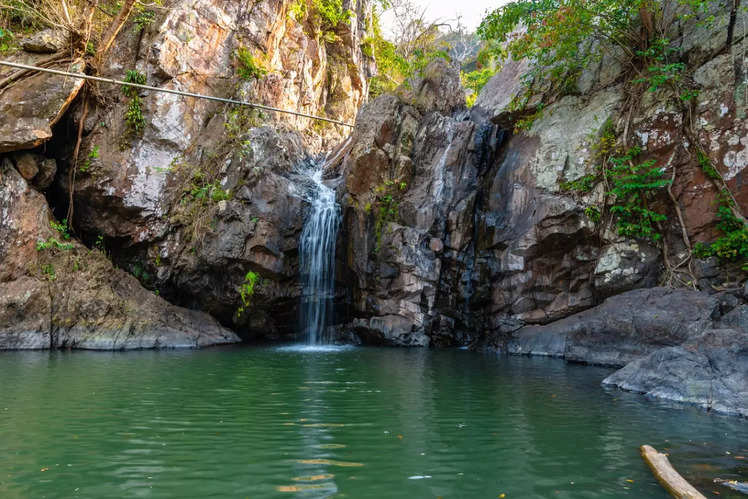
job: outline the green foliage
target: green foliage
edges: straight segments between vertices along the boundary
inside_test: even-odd
[[[204,175],[198,171],[193,177],[193,182],[189,194],[193,201],[203,202],[209,200],[215,202],[231,199],[231,192],[223,189],[217,181],[206,183]]]
[[[466,98],[468,107],[472,107],[478,95],[482,89],[495,73],[493,69],[489,67],[485,67],[471,72],[461,72],[461,79],[464,87],[472,91],[472,93],[468,94]]]
[[[64,240],[70,240],[71,236],[70,236],[68,227],[68,223],[67,219],[63,219],[60,223],[53,221],[55,220],[50,220],[50,227],[56,230]]]
[[[137,88],[127,85],[123,85],[122,91],[125,96],[129,98],[128,106],[125,115],[125,120],[130,134],[137,135],[142,133],[145,127],[145,119],[142,113],[142,103]],[[135,70],[127,70],[124,81],[131,83],[143,85],[147,82],[145,75]]]
[[[612,119],[608,118],[603,124],[597,137],[594,134],[589,137],[590,141],[590,157],[592,162],[597,165],[597,170],[600,171],[604,170],[611,156],[622,152],[617,143],[617,139],[614,125]]]
[[[492,42],[494,56],[504,60],[508,55],[515,60],[526,59],[531,61],[529,72],[525,76],[525,82],[529,86],[533,80],[548,82],[557,90],[568,90],[584,67],[601,55],[591,50],[593,40],[606,39],[621,44],[628,44],[628,33],[631,26],[645,0],[518,0],[507,4],[489,13],[478,28],[478,34],[483,40]],[[515,31],[520,24],[524,27],[524,32]]]
[[[539,119],[543,116],[544,112],[544,106],[540,104],[535,111],[521,118],[515,122],[514,128],[514,132],[517,133],[521,131],[526,131],[530,130],[535,121]],[[522,108],[524,106],[517,106],[517,110]]]
[[[142,73],[136,70],[127,70],[125,75],[124,82],[142,85],[146,85],[146,76]],[[126,85],[122,85],[122,91],[125,96],[131,98],[137,96],[137,88]]]
[[[99,158],[99,147],[97,144],[89,153],[84,163],[78,170],[81,173],[87,173],[92,165],[92,161]]]
[[[584,212],[587,217],[594,223],[599,223],[602,218],[602,215],[600,210],[597,206],[591,205],[585,208]]]
[[[393,91],[402,84],[406,84],[410,78],[421,76],[426,66],[437,58],[450,59],[447,45],[438,41],[441,32],[435,27],[429,27],[421,26],[424,30],[417,39],[407,46],[399,46],[385,38],[382,31],[379,11],[376,8],[368,22],[368,31],[371,35],[365,39],[362,45],[362,49],[366,55],[373,56],[377,66],[377,74],[370,79],[370,97],[374,98],[384,93]],[[388,2],[379,2],[386,9]]]
[[[251,304],[251,300],[255,292],[255,288],[260,278],[257,273],[250,271],[245,275],[244,282],[239,286],[239,291],[241,300],[241,304],[237,311],[237,318],[241,317],[242,315]]]
[[[721,180],[721,176],[712,163],[708,156],[701,149],[697,153],[697,159],[700,166],[703,172],[707,178],[714,180]]]
[[[134,31],[136,34],[142,32],[148,26],[153,23],[155,16],[155,12],[150,10],[140,9],[136,14],[133,20],[134,24]]]
[[[731,208],[734,206],[734,201],[724,188],[718,198],[717,217],[719,221],[717,228],[724,234],[710,244],[698,243],[693,248],[694,255],[700,258],[707,258],[713,256],[725,262],[738,262],[743,261],[743,270],[748,270],[748,228],[744,222],[735,216]],[[708,156],[703,150],[698,150],[697,155],[697,160],[706,177],[712,180],[721,181],[722,177]]]
[[[343,8],[343,4],[342,0],[295,0],[290,7],[290,16],[298,22],[304,23],[311,32],[311,34],[320,36],[325,41],[331,43],[337,40],[336,30],[343,24],[349,23],[353,13],[351,10]]]
[[[75,246],[71,243],[64,243],[54,237],[50,237],[45,241],[37,241],[36,247],[37,251],[43,251],[54,248],[59,250],[66,251],[72,250]],[[63,219],[60,223],[50,219],[50,227],[58,232],[59,236],[63,241],[67,241],[71,239],[67,222],[67,219]]]
[[[399,214],[399,203],[395,197],[398,193],[407,190],[407,182],[386,181],[381,185],[377,186],[374,190],[375,197],[373,205],[369,203],[365,206],[365,212],[369,213],[374,210],[375,218],[375,244],[374,253],[377,254],[381,251],[381,241],[384,230],[390,222],[396,221]]]
[[[41,266],[41,270],[43,274],[44,274],[49,281],[53,281],[56,280],[56,274],[54,266],[50,263]]]
[[[37,241],[36,247],[37,251],[42,251],[54,248],[64,251],[68,251],[73,249],[73,244],[69,243],[62,243],[54,237],[50,237],[47,241]]]
[[[646,64],[645,74],[637,81],[646,82],[653,92],[666,83],[678,81],[684,68],[683,64],[668,58],[675,51],[666,38],[653,39],[655,34],[666,32],[671,28],[665,23],[682,16],[671,16],[674,10],[685,11],[685,15],[706,12],[713,0],[664,0],[657,2],[650,0],[514,0],[486,15],[478,29],[478,35],[487,43],[486,54],[500,59],[529,60],[529,69],[523,77],[525,96],[531,94],[534,85],[539,85],[549,97],[576,91],[576,82],[583,69],[592,62],[600,60],[608,44],[618,46],[632,63],[638,58]],[[693,98],[693,93],[683,93],[683,99]]]
[[[586,175],[578,179],[573,181],[567,182],[563,182],[560,184],[560,188],[565,191],[573,191],[585,193],[592,190],[597,177],[593,175]]]
[[[665,215],[652,210],[648,206],[648,201],[659,190],[670,184],[671,180],[664,178],[664,169],[655,165],[655,160],[650,160],[637,164],[633,162],[642,150],[638,148],[633,148],[624,155],[610,158],[611,167],[607,171],[613,185],[610,193],[615,195],[615,203],[611,208],[611,212],[617,216],[618,233],[624,236],[659,241],[662,237],[655,226],[659,223],[667,220]]]
[[[4,28],[6,29],[0,28],[0,54],[5,54],[16,50],[15,37],[14,33],[10,29]]]
[[[261,78],[266,75],[268,71],[256,62],[254,57],[249,49],[245,47],[239,47],[236,52],[235,55],[238,62],[237,73],[241,79],[248,81]]]
[[[261,110],[242,106],[243,107],[233,107],[228,111],[226,120],[224,125],[228,138],[232,140],[238,141],[241,148],[240,154],[245,155],[251,147],[249,140],[241,140],[247,130],[257,127],[262,125],[265,118],[265,114]]]
[[[649,92],[654,92],[664,85],[669,82],[678,82],[685,68],[685,64],[678,62],[668,62],[669,56],[678,50],[671,46],[669,38],[660,38],[653,41],[647,50],[639,50],[635,52],[641,59],[649,63],[646,75],[633,81],[636,83],[647,83]]]
[[[142,284],[146,285],[150,283],[152,277],[140,262],[136,262],[131,266],[132,272],[131,270],[132,275],[138,279]]]
[[[722,261],[729,262],[743,262],[744,268],[748,263],[748,226],[735,216],[728,205],[722,204],[718,209],[717,217],[720,221],[716,226],[724,235],[720,237],[710,244],[697,243],[694,247],[694,255],[700,258],[705,258],[714,256]]]

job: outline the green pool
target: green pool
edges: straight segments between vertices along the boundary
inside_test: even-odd
[[[469,352],[354,348],[323,350],[289,347],[243,347],[192,351],[110,353],[78,352],[21,352],[0,354],[0,495],[3,499],[56,497],[237,498],[253,497],[444,498],[550,497],[555,498],[667,497],[638,456],[638,446],[645,442],[668,452],[675,467],[702,491],[731,498],[729,490],[711,483],[714,477],[748,480],[748,439],[748,421],[706,413],[697,408],[668,405],[634,394],[602,389],[600,382],[611,370],[565,363],[554,359],[491,356]]]

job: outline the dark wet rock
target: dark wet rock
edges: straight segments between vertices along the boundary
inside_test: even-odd
[[[415,328],[409,320],[403,317],[394,315],[387,316],[375,317],[368,320],[360,319],[354,320],[347,329],[354,333],[358,339],[360,343],[372,345],[381,345],[405,347],[417,346],[419,347],[428,346],[429,342],[429,338]]]
[[[719,323],[723,328],[733,328],[741,331],[748,332],[748,305],[743,304],[735,308],[722,317]]]
[[[193,348],[239,341],[235,334],[223,328],[207,314],[173,306],[142,287],[134,277],[114,267],[101,252],[88,249],[73,239],[67,239],[50,227],[52,215],[43,196],[29,185],[7,160],[3,160],[0,170],[0,350],[17,349],[78,348],[105,350],[142,348]]]
[[[731,329],[708,329],[680,345],[661,348],[640,359],[635,360],[605,379],[602,384],[609,385],[663,399],[694,404],[717,411],[748,417],[748,331]]]

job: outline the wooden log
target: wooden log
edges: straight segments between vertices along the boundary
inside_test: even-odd
[[[665,454],[660,453],[655,449],[648,445],[642,445],[640,449],[642,457],[648,465],[657,479],[672,496],[677,499],[707,499],[689,483],[673,468]]]

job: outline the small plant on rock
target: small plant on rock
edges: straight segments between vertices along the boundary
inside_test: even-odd
[[[237,73],[241,79],[248,81],[261,78],[266,75],[268,71],[257,63],[254,57],[249,49],[245,47],[239,47],[236,52],[236,57],[238,64]]]
[[[87,173],[92,165],[92,161],[99,158],[99,146],[97,145],[90,151],[83,165],[78,168],[79,173]]]
[[[655,160],[649,160],[635,165],[634,159],[642,152],[640,148],[636,147],[629,150],[625,155],[609,158],[612,165],[608,172],[613,185],[610,193],[615,195],[615,203],[611,208],[611,212],[617,216],[618,234],[625,236],[657,241],[663,238],[656,226],[666,220],[666,216],[649,208],[649,201],[653,196],[655,192],[669,185],[672,181],[664,178],[664,168],[655,165]]]
[[[122,88],[123,94],[130,99],[125,114],[125,119],[129,132],[134,135],[138,135],[142,133],[146,124],[145,119],[142,113],[142,102],[138,92],[137,88],[125,85]],[[125,77],[125,82],[143,85],[147,82],[145,75],[135,70],[128,70]]]
[[[260,278],[257,273],[250,271],[245,275],[244,282],[239,286],[239,291],[241,300],[241,304],[237,311],[237,317],[240,318],[247,308],[251,306],[251,300],[255,292],[255,288]]]

